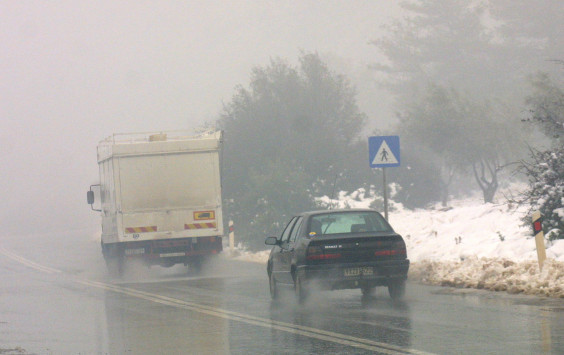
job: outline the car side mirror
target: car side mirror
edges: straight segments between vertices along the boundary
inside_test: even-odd
[[[267,237],[265,240],[265,244],[268,245],[278,245],[279,243],[277,237]]]

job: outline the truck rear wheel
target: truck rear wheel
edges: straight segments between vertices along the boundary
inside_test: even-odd
[[[113,277],[122,277],[125,269],[125,258],[123,248],[121,248],[116,245],[102,245],[104,257],[109,274]]]
[[[201,273],[202,267],[204,263],[204,258],[201,256],[194,256],[196,257],[192,257],[188,263],[188,272],[192,274],[197,275]]]
[[[124,262],[123,258],[109,258],[107,259],[106,260],[106,265],[110,276],[115,277],[122,277],[124,272]]]

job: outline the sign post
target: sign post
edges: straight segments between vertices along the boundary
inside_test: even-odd
[[[386,221],[388,221],[388,198],[387,193],[386,174],[386,167],[382,168],[383,178],[383,188],[384,208],[384,213]]]
[[[383,186],[384,208],[384,215],[386,220],[388,220],[388,202],[386,178],[386,167],[396,167],[400,166],[400,147],[399,136],[374,136],[369,138],[369,163],[371,168],[382,168],[383,172]]]

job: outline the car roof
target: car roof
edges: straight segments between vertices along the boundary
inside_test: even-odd
[[[378,213],[376,210],[367,208],[355,208],[353,209],[340,209],[322,210],[308,211],[298,214],[298,216],[308,217],[311,216],[323,214],[332,214],[346,212],[374,212]]]

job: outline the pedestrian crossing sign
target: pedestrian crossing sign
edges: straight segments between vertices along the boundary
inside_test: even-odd
[[[400,147],[399,136],[374,136],[369,138],[369,163],[371,168],[397,167],[400,166]]]

